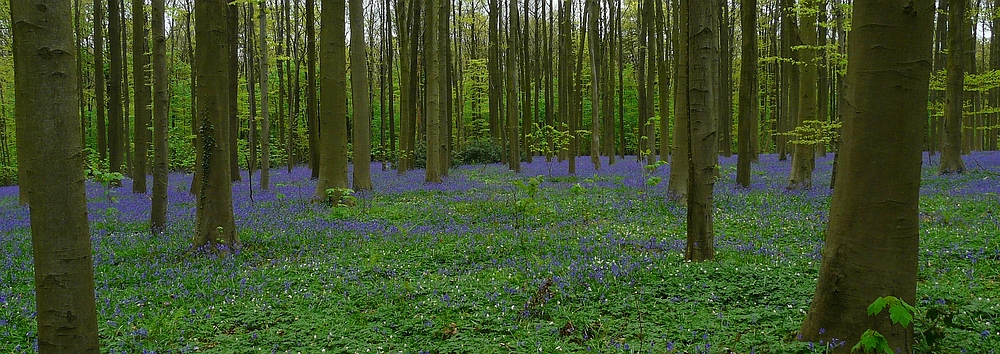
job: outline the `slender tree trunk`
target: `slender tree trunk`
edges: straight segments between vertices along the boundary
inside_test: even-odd
[[[489,88],[489,123],[490,131],[494,138],[499,138],[500,129],[499,116],[500,106],[502,102],[501,92],[502,88],[502,78],[500,70],[499,41],[500,29],[499,25],[500,13],[500,5],[498,0],[489,0],[488,24],[489,28],[488,62]]]
[[[306,4],[306,17],[305,21],[306,33],[307,91],[307,103],[306,103],[308,134],[309,155],[309,164],[311,171],[311,178],[314,179],[320,178],[320,174],[322,154],[320,150],[330,147],[326,145],[321,147],[320,134],[325,134],[320,131],[320,122],[318,121],[317,114],[318,105],[316,95],[316,70],[315,25],[314,0],[305,0]],[[322,194],[317,197],[326,198]],[[344,22],[342,16],[339,21]],[[333,77],[328,75],[325,72],[324,76]],[[329,162],[328,158],[322,160]],[[346,181],[343,187],[346,188]]]
[[[98,156],[102,164],[106,162],[108,157],[107,136],[105,114],[106,105],[105,98],[105,91],[106,87],[104,69],[104,10],[102,0],[94,0],[93,6],[94,20],[94,82],[96,119],[97,143]]]
[[[816,95],[818,74],[817,66],[814,60],[816,55],[816,16],[814,10],[817,0],[801,0],[800,6],[808,10],[801,12],[798,29],[803,46],[799,51],[800,66],[799,85],[799,102],[796,126],[806,128],[810,121],[817,120],[817,99]],[[815,165],[815,145],[812,141],[819,137],[812,135],[801,135],[794,138],[800,142],[794,144],[792,167],[788,189],[810,188],[812,184],[812,175]]]
[[[781,86],[779,97],[781,101],[779,105],[780,113],[777,122],[777,151],[780,162],[787,159],[789,139],[785,134],[789,132],[791,126],[795,125],[798,108],[798,68],[793,62],[798,61],[798,55],[792,48],[797,45],[798,36],[796,27],[794,6],[795,0],[781,0],[781,8],[779,13],[781,30],[780,41],[780,53],[782,60],[780,68]]]
[[[679,0],[675,2],[678,14],[678,35],[676,41],[676,61],[677,79],[675,87],[675,98],[674,103],[675,107],[674,136],[674,158],[672,162],[668,184],[668,193],[682,205],[687,204],[689,185],[689,173],[690,165],[689,156],[690,142],[688,98],[689,70],[688,45],[687,41],[689,37],[687,0]]]
[[[989,63],[990,70],[1000,70],[1000,35],[996,32],[1000,31],[1000,16],[994,15],[991,20],[991,33]],[[992,113],[987,115],[987,119],[986,126],[989,128],[986,130],[987,136],[986,149],[992,151],[996,151],[998,147],[998,130],[1000,130],[998,117],[1000,117],[1000,113]],[[1000,107],[1000,88],[993,88],[989,94],[990,106],[994,108]],[[1000,10],[1000,0],[993,0],[993,7],[994,11]]]
[[[145,9],[145,4],[143,0],[132,0],[133,67],[134,97],[134,151],[133,183],[132,188],[132,193],[147,193],[147,182],[149,138],[150,113],[149,108],[150,94],[146,78],[146,67],[147,63],[145,39],[145,24],[146,20]]]
[[[228,39],[230,43],[228,55],[229,74],[227,83],[229,92],[228,98],[228,116],[229,160],[230,176],[233,182],[241,180],[241,175],[239,165],[238,148],[239,128],[238,107],[239,65],[238,53],[239,51],[238,43],[239,21],[239,6],[235,3],[231,3],[227,8],[227,21]],[[244,51],[251,50],[248,46]]]
[[[948,36],[949,40],[947,64],[944,137],[940,164],[938,172],[942,174],[955,173],[962,173],[966,170],[961,156],[962,150],[963,108],[964,96],[965,53],[963,33],[965,29],[966,0],[949,0],[949,25]]]
[[[244,56],[244,67],[246,71],[247,102],[248,110],[247,129],[246,138],[248,147],[246,160],[247,162],[248,176],[257,170],[258,166],[257,158],[258,152],[257,148],[258,144],[257,137],[257,119],[256,114],[257,110],[256,89],[257,85],[256,76],[254,70],[256,66],[256,47],[252,41],[258,36],[254,25],[255,11],[253,5],[247,5],[244,15],[244,48],[243,52]]]
[[[599,170],[601,165],[600,156],[600,141],[601,127],[600,122],[602,105],[601,104],[601,91],[603,83],[601,80],[601,71],[600,66],[604,65],[603,62],[603,54],[602,41],[600,34],[599,22],[601,19],[602,10],[598,0],[587,0],[589,8],[588,30],[590,34],[590,39],[589,44],[591,64],[591,89],[592,93],[591,98],[591,138],[590,157],[595,170]]]
[[[76,63],[73,47],[72,8],[69,1],[37,1],[15,0],[10,3],[13,41],[15,96],[15,113],[19,168],[25,171],[25,179],[20,180],[21,188],[29,191],[35,291],[38,350],[43,353],[99,353],[93,262],[86,206],[83,145],[78,114]]]
[[[518,69],[518,65],[517,61],[519,30],[518,23],[518,12],[516,0],[510,0],[509,3],[507,41],[508,50],[506,54],[506,65],[505,69],[507,76],[506,88],[507,116],[507,129],[510,155],[508,159],[508,168],[516,173],[520,173],[520,163],[521,159],[520,146],[520,131],[518,123],[519,113],[519,98],[517,93],[518,81],[517,73]]]
[[[347,134],[346,59],[346,41],[345,20],[346,4],[344,0],[322,0],[320,44],[321,56],[321,75],[320,81],[323,97],[323,106],[320,112],[320,158],[323,162],[319,166],[319,176],[312,200],[316,202],[327,201],[335,204],[339,202],[342,194],[339,190],[327,195],[327,189],[348,189]]]
[[[151,9],[152,55],[154,96],[153,101],[153,148],[154,152],[153,167],[153,178],[151,210],[151,231],[155,234],[165,231],[167,223],[166,213],[167,209],[168,175],[169,164],[168,157],[168,122],[169,106],[167,65],[166,58],[165,11],[164,0],[153,0]]]
[[[109,22],[108,29],[109,50],[110,54],[109,97],[109,119],[108,126],[109,172],[122,172],[123,160],[122,152],[124,148],[123,137],[123,113],[122,109],[123,87],[123,73],[121,9],[119,0],[108,0],[109,10],[108,18]],[[121,181],[113,181],[112,185],[119,186]]]
[[[270,168],[270,128],[269,105],[269,86],[268,63],[268,55],[265,2],[261,0],[260,5],[259,25],[260,69],[261,123],[261,133],[260,137],[261,153],[261,164],[260,185],[263,190],[268,190],[270,182],[269,170]]]
[[[192,167],[193,170],[189,193],[194,195],[198,195],[203,178],[202,174],[202,144],[201,140],[202,134],[198,131],[201,125],[198,111],[197,98],[197,69],[194,47],[193,32],[191,27],[193,11],[193,0],[186,1],[186,10],[185,23],[187,39],[188,61],[190,68],[190,92],[191,100],[190,104],[191,118],[190,134],[194,136],[192,143],[195,153],[195,163]]]
[[[756,133],[753,129],[751,122],[756,120],[758,116],[758,61],[757,32],[757,0],[741,0],[741,31],[743,35],[741,51],[739,99],[738,138],[737,184],[745,188],[749,188],[751,181],[751,155],[756,155],[756,151],[752,151],[751,138]]]
[[[656,1],[656,12],[655,16],[656,36],[655,40],[658,48],[656,52],[656,56],[658,80],[658,105],[660,110],[659,129],[660,133],[659,154],[660,161],[668,162],[670,153],[670,108],[669,104],[670,88],[667,53],[669,53],[667,46],[669,42],[668,38],[668,30],[664,23],[665,14],[663,8],[663,1]]]
[[[78,95],[79,115],[81,130],[81,135],[83,147],[87,149],[87,122],[85,112],[85,107],[84,103],[85,95],[83,81],[84,80],[83,69],[82,41],[84,40],[81,33],[82,22],[81,21],[82,12],[80,0],[73,0],[74,14],[74,35],[76,54],[77,94]],[[6,135],[6,129],[1,132]]]
[[[206,248],[224,255],[239,249],[240,240],[235,228],[229,158],[229,76],[238,74],[229,70],[228,66],[218,64],[227,63],[230,47],[236,43],[228,41],[227,3],[214,1],[195,1],[195,14],[198,19],[195,24],[196,40],[199,48],[195,54],[199,85],[197,89],[201,140],[202,165],[195,167],[202,169],[202,180],[196,201],[196,226],[195,235],[192,239],[192,249]]]
[[[642,7],[646,17],[644,22],[646,42],[648,46],[646,58],[647,62],[646,69],[646,77],[643,82],[646,86],[646,108],[645,119],[646,123],[643,127],[642,131],[645,137],[646,164],[649,165],[656,163],[656,131],[657,125],[653,120],[656,115],[656,109],[654,100],[657,74],[656,55],[658,50],[657,43],[655,39],[655,9],[654,0],[646,0],[646,4]]]
[[[637,26],[638,35],[637,40],[637,58],[636,67],[637,79],[636,83],[637,89],[637,98],[638,114],[636,135],[637,139],[636,146],[638,150],[637,157],[640,161],[647,155],[653,154],[653,152],[649,147],[648,135],[646,133],[651,116],[649,106],[652,101],[648,98],[652,93],[650,89],[654,86],[647,83],[653,76],[646,73],[653,68],[647,67],[647,56],[652,42],[648,41],[649,25],[649,21],[652,17],[650,13],[653,9],[651,8],[653,2],[649,0],[642,0],[638,3]]]
[[[933,34],[933,0],[915,0],[910,7],[890,1],[855,2],[848,54],[847,80],[849,88],[843,130],[845,138],[840,149],[840,171],[830,204],[830,218],[817,287],[806,318],[799,332],[801,340],[813,342],[835,338],[850,343],[856,343],[867,328],[874,329],[884,336],[893,352],[911,353],[914,348],[913,326],[893,325],[885,311],[879,316],[869,316],[867,308],[878,297],[892,295],[914,305],[916,299],[919,241],[919,221],[918,216],[922,138],[927,118],[927,104]]]
[[[828,21],[827,0],[818,0],[816,3],[818,7],[818,28],[817,49],[816,53],[818,57],[816,61],[818,77],[817,84],[818,89],[817,96],[817,120],[826,124],[829,120],[829,100],[831,88],[829,82],[829,65],[827,52],[826,48],[827,44],[827,23]],[[820,142],[815,145],[815,155],[822,157],[826,156],[827,147],[825,142]]]
[[[369,98],[370,89],[368,75],[366,45],[364,39],[364,16],[362,0],[350,0],[351,48],[350,46],[353,113],[355,131],[353,149],[354,164],[353,175],[353,189],[357,191],[372,190],[372,184],[370,172],[371,158],[371,110]]]
[[[720,34],[719,32],[720,46],[720,50],[719,101],[719,123],[718,121],[720,153],[722,156],[729,157],[732,155],[732,147],[733,143],[732,130],[732,118],[733,114],[732,104],[732,53],[731,48],[732,28],[730,12],[728,0],[719,0],[720,9],[719,14]]]
[[[717,4],[708,1],[682,0],[681,3],[687,5],[688,17],[687,29],[688,63],[687,67],[688,97],[685,108],[688,112],[689,146],[688,157],[690,165],[688,171],[689,175],[687,221],[687,241],[685,251],[685,260],[698,262],[714,259],[713,190],[716,177],[718,161],[717,115],[718,105],[714,103],[718,98],[715,85],[719,72],[719,42]]]

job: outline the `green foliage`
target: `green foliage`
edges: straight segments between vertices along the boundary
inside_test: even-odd
[[[779,133],[793,138],[790,143],[798,145],[807,145],[830,144],[839,139],[839,130],[842,126],[842,122],[827,121],[809,120],[803,122],[793,130],[787,133]]]
[[[501,161],[501,149],[499,145],[494,142],[491,138],[477,138],[464,144],[454,152],[453,160],[456,164],[471,165],[485,164],[492,163],[496,163]]]
[[[868,316],[874,316],[879,314],[888,306],[889,316],[893,324],[898,324],[905,328],[909,326],[913,321],[913,314],[917,311],[914,307],[910,305],[903,300],[893,296],[878,297],[867,309]],[[860,350],[865,353],[874,351],[889,354],[893,353],[886,338],[876,330],[869,329],[864,332],[859,341],[856,345],[852,347],[852,352]]]
[[[16,166],[0,165],[0,187],[5,186],[10,186],[18,184],[18,171]]]

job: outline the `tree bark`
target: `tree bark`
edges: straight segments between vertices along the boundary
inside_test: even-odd
[[[690,165],[689,156],[690,142],[688,98],[689,91],[688,46],[689,33],[688,28],[688,10],[686,2],[691,0],[679,0],[675,2],[678,14],[678,35],[676,41],[676,62],[675,66],[677,73],[674,104],[675,108],[674,133],[674,158],[670,167],[670,174],[668,182],[668,193],[683,206],[687,204],[689,185],[689,173]]]
[[[268,52],[267,39],[266,13],[265,2],[261,0],[260,4],[259,27],[259,42],[260,52],[259,57],[261,112],[261,131],[260,135],[261,157],[261,165],[260,184],[262,190],[269,190],[270,178],[269,174],[270,164],[270,133],[269,98]]]
[[[151,216],[151,231],[155,234],[165,231],[166,221],[169,164],[168,157],[168,123],[169,105],[167,68],[166,55],[165,12],[164,0],[153,0],[151,10],[151,27],[153,39],[152,55],[153,73],[153,144],[154,156],[152,169],[153,173]]]
[[[320,122],[318,121],[317,112],[318,106],[316,94],[316,62],[317,58],[315,44],[315,25],[314,0],[305,0],[306,6],[305,17],[306,37],[307,87],[307,103],[306,103],[308,134],[309,155],[309,164],[311,171],[311,178],[316,179],[320,177],[321,162],[322,156],[321,152],[324,148],[319,145],[322,143],[319,134],[323,134],[320,130]],[[344,22],[342,16],[339,21]],[[324,73],[325,77],[331,73]],[[322,10],[325,15],[327,10]],[[319,196],[325,199],[325,196],[321,195]],[[346,181],[343,187],[346,188]],[[330,160],[323,159],[325,162]]]
[[[517,93],[518,81],[517,73],[518,69],[517,57],[518,47],[518,13],[516,0],[510,0],[509,4],[507,40],[506,65],[505,69],[507,76],[507,81],[505,86],[507,107],[506,111],[507,117],[508,148],[510,153],[508,160],[508,168],[516,173],[520,173],[520,163],[521,159],[520,146],[520,132],[518,120],[519,116],[519,98]]]
[[[757,154],[752,150],[751,137],[756,134],[751,122],[756,120],[758,116],[758,88],[757,65],[758,59],[757,32],[757,0],[742,0],[741,7],[741,29],[742,35],[740,84],[739,91],[738,139],[737,183],[744,188],[749,188],[751,181],[751,166],[752,156]]]
[[[314,202],[328,201],[335,204],[339,202],[343,193],[335,192],[328,196],[327,189],[348,189],[347,135],[346,58],[346,43],[345,20],[346,4],[344,0],[322,0],[320,44],[321,56],[320,81],[323,98],[320,120],[320,159],[322,159],[316,189],[312,198]]]
[[[97,150],[99,158],[102,164],[105,163],[108,157],[106,117],[105,118],[106,101],[105,93],[106,85],[104,71],[104,10],[102,0],[94,0],[93,8],[94,18],[94,54],[94,82],[96,119],[95,123],[97,132]]]
[[[230,171],[229,103],[229,76],[238,74],[230,71],[228,66],[218,64],[228,62],[230,46],[236,44],[229,41],[227,20],[228,6],[226,2],[216,1],[196,1],[195,6],[195,34],[199,49],[195,55],[199,86],[197,90],[200,127],[202,164],[195,167],[202,170],[201,176],[202,180],[196,201],[196,233],[192,240],[192,249],[206,247],[218,253],[227,254],[240,248],[240,240],[235,228]]]
[[[149,126],[150,122],[150,92],[146,77],[146,68],[148,60],[146,55],[145,26],[146,20],[144,0],[132,0],[132,31],[133,41],[132,45],[133,59],[132,69],[134,86],[134,131],[133,178],[132,193],[147,193],[148,154],[150,138]]]
[[[110,56],[109,92],[109,119],[108,126],[109,172],[122,172],[123,158],[122,154],[124,149],[123,138],[123,114],[122,107],[123,73],[121,9],[119,0],[108,0],[109,15],[108,35]],[[119,186],[121,181],[113,181],[112,185]]]
[[[796,117],[796,125],[801,128],[806,128],[810,121],[817,121],[817,86],[818,72],[815,60],[817,39],[816,26],[816,16],[813,10],[816,6],[816,0],[801,0],[800,4],[805,10],[800,12],[799,27],[798,25],[800,39],[803,45],[799,50],[800,63],[798,113]],[[812,175],[815,165],[815,145],[813,141],[819,137],[812,135],[801,135],[794,138],[800,142],[794,144],[792,167],[788,189],[809,189],[812,184]]]
[[[669,40],[668,30],[664,20],[665,14],[663,8],[663,1],[656,1],[655,28],[656,40],[657,48],[656,55],[658,82],[658,89],[659,123],[660,138],[659,147],[659,160],[665,162],[669,162],[670,148],[670,125],[671,111],[669,102],[670,90],[668,63],[668,56],[669,50],[667,47]]]
[[[922,138],[927,117],[927,104],[933,34],[934,0],[914,0],[912,5],[902,6],[893,0],[855,2],[848,53],[847,84],[849,88],[843,128],[844,140],[840,147],[840,174],[836,181],[830,207],[830,216],[817,287],[806,318],[800,329],[801,340],[813,342],[835,338],[855,344],[866,329],[875,329],[886,338],[892,352],[912,353],[914,341],[912,325],[907,327],[892,324],[885,312],[877,316],[869,316],[866,309],[877,297],[892,295],[914,305],[918,270],[919,222],[918,216]],[[850,344],[837,350],[847,353]]]
[[[235,3],[230,3],[227,8],[227,21],[228,39],[230,43],[228,55],[229,74],[227,83],[229,92],[227,104],[228,104],[229,153],[229,160],[230,176],[233,182],[241,180],[238,151],[239,125],[238,109],[239,61],[238,55],[239,51],[238,43],[239,21],[239,6]],[[251,49],[248,47],[243,49],[247,51]]]
[[[942,148],[941,159],[938,172],[942,174],[965,172],[965,167],[961,155],[962,151],[963,109],[964,98],[965,52],[963,34],[967,0],[949,0],[948,52],[946,82],[944,138]]]
[[[372,184],[370,171],[371,159],[371,105],[369,101],[370,88],[369,84],[366,46],[364,38],[364,17],[362,0],[350,0],[350,13],[351,39],[350,53],[351,57],[351,71],[354,130],[353,159],[354,163],[353,176],[353,189],[357,191],[372,190]]]
[[[713,196],[713,191],[718,165],[717,106],[718,93],[715,85],[719,72],[719,42],[717,4],[708,1],[682,0],[682,4],[686,3],[688,11],[687,35],[688,56],[687,77],[688,100],[685,108],[688,112],[689,146],[688,156],[689,162],[688,208],[687,213],[687,242],[685,250],[685,260],[698,262],[714,259]]]
[[[38,350],[43,353],[99,353],[93,262],[86,206],[83,145],[80,132],[76,69],[71,3],[67,1],[37,1],[15,0],[10,3],[13,40],[15,99],[15,117],[17,124],[19,168],[25,171],[25,179],[19,181],[22,188],[29,192],[35,290]]]
[[[730,11],[728,0],[719,0],[720,12],[719,10],[720,26],[719,38],[720,40],[720,49],[719,102],[719,120],[718,124],[719,134],[720,154],[729,158],[732,154],[733,137],[732,139],[732,118],[733,114],[732,109],[732,53],[731,49],[732,33],[732,25],[730,22]]]

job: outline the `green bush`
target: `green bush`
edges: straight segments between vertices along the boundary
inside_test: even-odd
[[[0,168],[0,187],[5,186],[12,186],[18,184],[18,177],[17,168],[14,166],[10,166],[2,165]]]
[[[500,146],[491,139],[487,138],[479,138],[468,142],[455,151],[454,156],[455,164],[463,165],[480,164],[497,163],[501,161],[501,153]]]

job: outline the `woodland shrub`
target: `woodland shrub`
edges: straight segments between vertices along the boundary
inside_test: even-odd
[[[465,165],[499,163],[501,160],[501,153],[500,146],[491,139],[487,138],[477,138],[462,145],[460,149],[453,153],[456,164]]]

